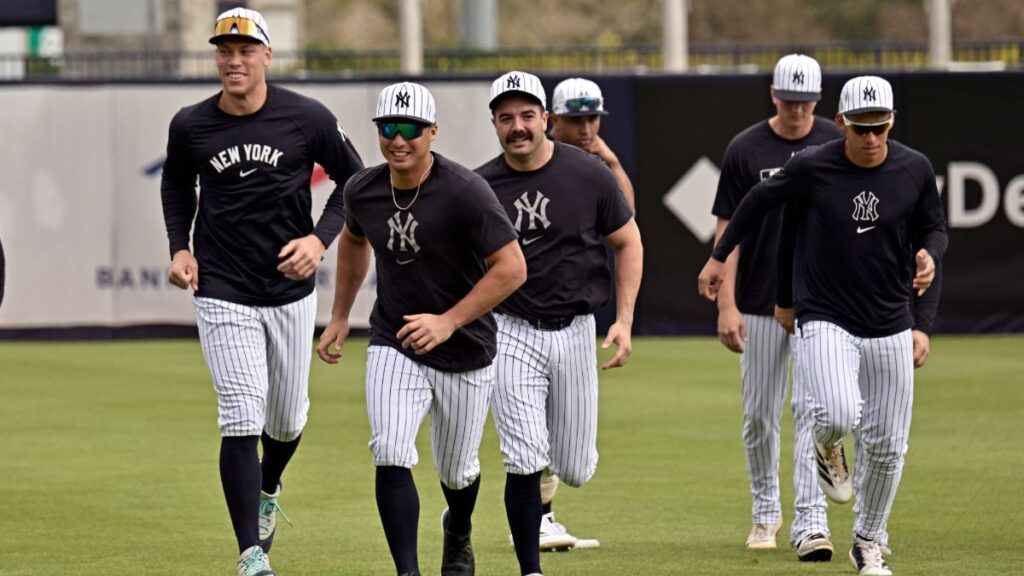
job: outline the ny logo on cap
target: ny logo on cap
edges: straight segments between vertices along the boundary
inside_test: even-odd
[[[792,78],[792,83],[803,85],[805,77],[803,71],[794,71]]]
[[[506,88],[520,88],[521,84],[520,77],[516,76],[511,76],[507,78],[507,84]]]
[[[395,99],[394,106],[399,107],[408,108],[410,104],[410,95],[404,90],[400,93],[396,94]]]
[[[877,97],[875,87],[865,87],[863,91],[863,99],[869,101],[876,101]]]

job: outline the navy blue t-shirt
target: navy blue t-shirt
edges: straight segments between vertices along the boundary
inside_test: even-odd
[[[770,210],[787,203],[794,208],[795,249],[792,255],[795,309],[800,321],[824,320],[837,324],[858,337],[885,337],[915,326],[913,315],[935,316],[939,286],[931,286],[924,298],[916,299],[913,314],[911,308],[911,274],[917,249],[925,248],[939,266],[949,240],[932,166],[923,154],[889,139],[887,157],[881,165],[871,168],[856,167],[844,154],[845,138],[814,147],[794,156],[781,171],[753,188],[740,204],[711,256],[721,263],[760,218]]]
[[[352,234],[367,238],[374,250],[377,276],[377,298],[371,314],[371,344],[393,347],[415,361],[445,372],[464,372],[489,365],[496,354],[496,321],[489,313],[459,329],[446,341],[426,354],[419,355],[410,349],[403,349],[396,333],[407,323],[402,316],[421,313],[442,314],[466,296],[486,273],[486,258],[517,238],[513,228],[493,192],[484,180],[472,171],[433,152],[434,163],[430,173],[418,189],[392,191],[388,163],[369,168],[351,178],[345,189],[346,225]]]
[[[490,184],[517,231],[528,269],[526,283],[497,307],[497,311],[522,317],[543,319],[590,314],[609,300],[611,276],[603,237],[615,232],[633,218],[613,174],[600,159],[576,147],[555,141],[553,155],[549,162],[537,170],[526,172],[513,170],[501,154],[475,170]]]
[[[210,297],[251,306],[279,306],[299,300],[313,292],[316,279],[290,280],[277,270],[279,252],[288,242],[314,233],[326,247],[338,236],[344,223],[342,187],[351,175],[364,168],[359,156],[331,111],[315,100],[286,89],[269,84],[266,103],[257,113],[241,116],[229,115],[217,107],[219,94],[179,111],[171,121],[161,189],[170,253],[189,248],[189,233],[195,218],[194,253],[199,265],[199,286],[195,296]],[[329,198],[320,220],[314,225],[311,215],[312,196],[310,186],[314,162],[319,163],[338,186]],[[196,177],[200,187],[197,201]]]
[[[795,153],[805,148],[839,138],[842,134],[833,122],[819,116],[813,116],[813,126],[809,134],[797,140],[787,140],[775,133],[766,120],[751,126],[733,138],[726,150],[712,213],[729,221],[743,198],[751,188],[780,170]],[[776,290],[777,257],[782,219],[782,209],[774,209],[745,236],[741,243],[735,283],[737,308],[743,313],[772,316],[774,307]]]

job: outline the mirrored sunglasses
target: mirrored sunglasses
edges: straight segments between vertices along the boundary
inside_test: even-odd
[[[585,96],[567,100],[565,103],[566,108],[571,112],[592,111],[596,112],[600,111],[603,103],[603,99],[598,97]]]
[[[843,116],[846,125],[850,126],[857,135],[863,136],[869,133],[879,136],[883,135],[891,128],[892,122],[891,118],[882,123],[878,124],[867,125],[854,123],[845,116]]]
[[[407,141],[416,139],[420,137],[427,126],[418,123],[396,122],[377,122],[378,133],[385,139],[392,140],[400,134]]]
[[[216,22],[214,34],[216,36],[234,34],[256,38],[267,38],[266,34],[255,21],[246,18],[238,17],[230,17]]]

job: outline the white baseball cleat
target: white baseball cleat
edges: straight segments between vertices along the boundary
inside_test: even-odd
[[[870,540],[865,540],[855,535],[853,545],[849,554],[850,560],[862,576],[892,576],[892,572],[885,562],[880,547],[878,543]]]
[[[825,446],[814,441],[818,483],[825,495],[835,502],[840,504],[849,502],[853,495],[853,482],[847,466],[844,448],[842,442],[832,446]]]
[[[540,530],[540,549],[542,552],[547,551],[565,551],[570,550],[577,546],[578,539],[570,534],[564,526],[555,520],[554,512],[550,512],[542,516]]]
[[[781,517],[778,522],[774,524],[754,524],[746,541],[746,545],[747,549],[764,550],[776,549],[776,535],[783,524]]]

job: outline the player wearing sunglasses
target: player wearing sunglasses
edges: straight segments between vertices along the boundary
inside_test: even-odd
[[[430,149],[438,133],[433,95],[420,84],[402,82],[382,89],[375,117],[380,149],[386,162],[355,175],[345,189],[346,223],[339,241],[336,290],[332,315],[316,350],[325,363],[337,363],[349,331],[348,314],[373,257],[377,268],[377,298],[370,318],[371,336],[367,352],[366,395],[371,433],[370,446],[376,471],[376,500],[385,535],[399,576],[419,576],[417,552],[419,501],[411,470],[418,460],[415,440],[423,419],[429,414],[434,462],[448,507],[442,515],[443,539],[441,576],[471,576],[476,568],[471,540],[471,518],[480,485],[479,448],[495,374],[492,362],[496,353],[496,323],[489,311],[523,283],[527,268],[511,223],[490,187],[481,177]]]
[[[550,135],[552,139],[578,147],[597,156],[610,168],[631,210],[635,211],[634,189],[617,156],[599,135],[602,117],[608,114],[600,87],[592,81],[582,78],[569,78],[558,84],[553,93],[552,102]]]
[[[223,88],[218,93],[177,113],[171,122],[161,188],[164,215],[172,261],[168,280],[181,289],[192,289],[201,344],[217,396],[220,434],[220,476],[239,551],[237,576],[273,576],[267,555],[274,540],[282,474],[297,449],[308,415],[309,342],[313,335],[316,310],[315,274],[325,250],[341,231],[344,218],[341,186],[364,165],[333,114],[318,101],[266,82],[266,69],[273,59],[267,25],[261,13],[238,7],[221,14],[214,25],[215,62]],[[312,216],[312,164],[319,163],[337,185],[315,225]]]
[[[827,496],[840,503],[855,498],[850,560],[862,576],[891,576],[885,557],[887,529],[908,448],[914,385],[914,368],[924,365],[929,353],[929,333],[936,314],[941,283],[937,271],[949,239],[932,165],[924,155],[887,137],[894,115],[892,86],[885,80],[871,75],[850,79],[843,87],[836,122],[846,136],[795,155],[779,173],[755,186],[739,204],[699,278],[698,291],[713,300],[722,281],[724,262],[738,242],[777,206],[786,205],[779,253],[777,297],[782,315],[792,324],[794,303],[803,372],[811,406],[811,428],[819,484]],[[838,455],[848,434],[856,439],[855,467],[852,479]]]

